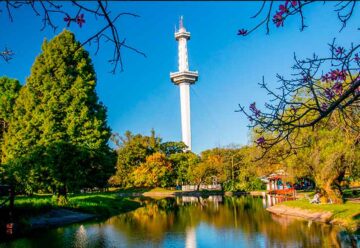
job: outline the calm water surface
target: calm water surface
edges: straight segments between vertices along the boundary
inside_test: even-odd
[[[142,202],[141,207],[131,212],[112,217],[105,221],[70,225],[65,227],[43,231],[33,234],[29,237],[18,239],[4,244],[0,244],[0,248],[7,247],[43,247],[47,248],[66,247],[184,247],[188,248],[213,247],[337,247],[360,247],[360,240],[356,241],[356,237],[351,240],[349,235],[338,227],[290,218],[273,215],[265,210],[267,202],[263,198],[250,196],[232,197],[211,196],[207,198],[185,197],[158,199],[136,199]]]

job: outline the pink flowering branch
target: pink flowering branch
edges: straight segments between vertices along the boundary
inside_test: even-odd
[[[330,46],[330,57],[319,58],[316,54],[311,58],[300,60],[294,56],[295,63],[293,67],[294,71],[292,79],[286,79],[278,74],[278,79],[281,84],[277,91],[271,90],[264,81],[260,84],[272,98],[270,103],[265,103],[265,110],[259,110],[255,103],[250,104],[248,112],[245,107],[240,105],[238,111],[246,115],[251,122],[249,126],[255,130],[259,138],[254,142],[259,146],[263,148],[267,151],[275,145],[281,142],[286,142],[290,149],[295,149],[302,148],[304,144],[298,143],[296,137],[300,129],[309,127],[313,127],[322,121],[329,118],[335,111],[339,113],[345,121],[354,130],[360,132],[359,122],[352,119],[360,118],[349,114],[355,107],[358,111],[360,107],[360,63],[356,55],[360,51],[360,46],[352,46],[347,49],[336,45],[334,41]],[[277,134],[270,138],[265,137],[275,133]],[[328,71],[324,74],[322,70]]]
[[[284,1],[263,1],[259,11],[251,18],[260,19],[258,23],[253,27],[248,30],[244,28],[238,30],[238,35],[243,36],[248,35],[264,25],[266,26],[266,34],[270,34],[270,23],[272,22],[278,28],[283,27],[286,20],[292,16],[298,15],[300,18],[300,30],[302,31],[306,28],[304,12],[306,6],[316,4],[320,4],[320,1],[315,1],[311,0],[307,1],[291,1],[288,0]],[[356,6],[357,1],[353,0],[351,1],[339,1],[335,6],[334,12],[337,14],[338,18],[342,24],[340,31],[345,28],[347,23],[352,16]],[[265,14],[263,18],[259,18],[263,15],[261,14]],[[324,4],[327,2],[323,1],[322,3]]]
[[[264,109],[259,110],[254,102],[249,107],[249,111],[243,106],[239,105],[239,109],[250,121],[249,127],[254,129],[257,136],[255,143],[264,149],[263,157],[272,147],[281,142],[288,144],[290,151],[301,148],[305,145],[298,142],[296,138],[302,128],[314,127],[320,122],[328,120],[333,113],[338,113],[352,130],[360,131],[358,117],[353,111],[359,111],[360,105],[360,60],[359,53],[360,45],[352,45],[347,48],[337,45],[334,40],[329,46],[329,56],[321,57],[314,54],[311,58],[300,60],[294,55],[294,62],[292,78],[287,79],[280,75],[276,75],[281,86],[274,91],[267,86],[264,79],[260,85],[272,99],[266,104]],[[271,22],[278,28],[284,26],[289,17],[299,15],[301,22],[300,31],[307,27],[304,16],[305,6],[310,6],[319,2],[313,1],[287,1],[282,2],[264,1],[259,10],[253,18],[259,18],[265,13],[264,17],[250,30],[243,28],[238,31],[238,35],[247,36],[265,24],[267,35],[270,30],[269,26]],[[335,11],[342,25],[340,31],[344,28],[356,9],[356,1],[339,1],[335,6]]]

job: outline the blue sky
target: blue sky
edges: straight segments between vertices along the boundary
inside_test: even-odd
[[[101,101],[107,106],[109,124],[114,132],[123,133],[127,130],[137,133],[149,134],[151,127],[165,140],[181,140],[179,89],[169,80],[169,73],[177,70],[177,43],[174,38],[174,27],[177,23],[180,15],[184,15],[184,25],[191,34],[191,39],[188,44],[190,69],[199,71],[199,80],[191,89],[192,133],[193,151],[198,152],[213,147],[248,143],[248,121],[243,115],[235,112],[239,103],[246,106],[255,101],[261,108],[268,97],[258,85],[263,75],[271,87],[275,88],[277,84],[275,77],[277,72],[283,75],[290,75],[294,52],[300,57],[310,56],[315,52],[321,55],[327,55],[327,45],[335,36],[339,43],[348,46],[351,42],[360,40],[356,32],[358,13],[351,19],[346,29],[339,33],[340,23],[332,10],[335,3],[317,3],[305,12],[306,21],[309,26],[303,33],[299,31],[300,24],[298,15],[288,19],[283,28],[277,28],[271,24],[271,34],[266,36],[264,27],[247,37],[240,37],[236,35],[238,28],[249,28],[256,24],[256,20],[250,18],[260,6],[261,2],[111,2],[111,12],[132,12],[140,15],[140,18],[124,17],[117,23],[121,35],[126,38],[129,44],[146,53],[146,58],[127,50],[123,50],[124,72],[118,72],[114,75],[109,73],[112,67],[107,62],[112,51],[110,46],[103,44],[98,55],[94,55],[94,47],[85,46],[92,56],[98,80],[97,91]],[[10,23],[5,11],[0,14],[0,20],[3,24],[0,30],[0,49],[7,45],[17,54],[10,64],[0,60],[0,74],[19,79],[24,84],[36,56],[40,53],[44,38],[50,39],[64,28],[63,16],[57,16],[59,27],[55,34],[49,27],[41,32],[42,22],[29,8],[21,8],[14,13],[14,22]],[[93,21],[91,16],[85,16],[86,22],[82,29],[73,24],[69,27],[81,41],[100,28],[100,25]]]

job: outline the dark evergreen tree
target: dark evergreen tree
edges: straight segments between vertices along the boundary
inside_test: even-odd
[[[21,91],[15,106],[9,129],[5,136],[4,152],[3,157],[16,181],[26,185],[29,191],[41,189],[46,190],[55,187],[60,195],[66,195],[67,190],[73,190],[86,186],[103,186],[107,179],[111,175],[114,168],[114,162],[113,155],[107,143],[110,137],[110,130],[106,121],[106,109],[99,101],[95,91],[96,81],[96,75],[88,52],[84,50],[71,32],[65,30],[49,42],[45,40],[42,46],[42,52],[36,59],[31,69],[31,73]],[[19,161],[28,161],[25,165],[20,165]],[[38,155],[38,159],[33,159],[34,152]]]
[[[11,118],[13,111],[13,107],[15,103],[15,101],[18,96],[21,86],[18,80],[14,79],[11,79],[7,77],[0,77],[0,165],[1,163],[2,150],[3,140],[4,134],[8,128],[10,118]],[[3,169],[1,165],[0,168],[0,182],[3,173]]]

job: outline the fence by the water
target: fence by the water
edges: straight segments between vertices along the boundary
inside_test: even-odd
[[[189,191],[206,190],[222,190],[222,188],[220,184],[214,184],[208,185],[200,184],[199,186],[197,185],[182,185],[181,189],[183,190],[181,191]]]

